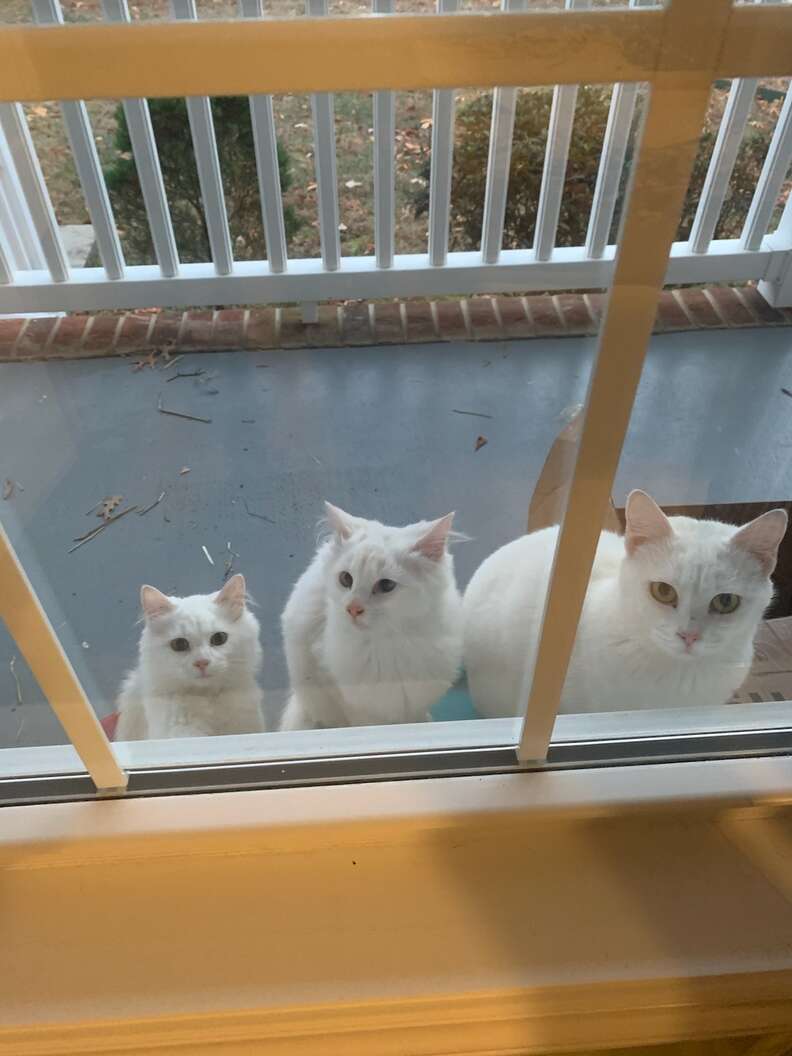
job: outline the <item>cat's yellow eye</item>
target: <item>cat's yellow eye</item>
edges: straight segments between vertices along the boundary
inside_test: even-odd
[[[650,593],[655,600],[664,605],[676,606],[678,600],[678,596],[675,588],[666,582],[658,581],[654,581],[649,584]]]
[[[732,593],[721,593],[712,598],[709,608],[711,612],[723,615],[732,614],[739,606],[742,599],[739,595]]]

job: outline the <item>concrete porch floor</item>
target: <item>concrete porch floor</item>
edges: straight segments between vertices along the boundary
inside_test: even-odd
[[[12,495],[0,503],[0,516],[100,716],[110,711],[121,676],[135,659],[139,585],[146,581],[177,595],[218,589],[230,547],[259,607],[265,653],[264,681],[275,718],[286,679],[279,641],[279,616],[291,586],[311,557],[324,497],[354,513],[396,524],[457,510],[457,527],[472,538],[455,552],[461,587],[487,553],[522,531],[532,489],[566,408],[584,398],[595,343],[593,337],[502,342],[189,354],[171,370],[142,369],[121,358],[0,364],[0,478],[17,482]],[[638,485],[667,505],[782,500],[792,497],[792,400],[780,390],[792,387],[792,328],[730,330],[654,336],[614,492],[617,502]],[[24,703],[16,708],[16,686],[9,661],[19,652],[0,626],[0,747],[61,743],[65,737],[20,658],[15,664]],[[148,506],[164,491],[164,501],[142,517],[133,512],[72,553],[73,539],[101,522],[89,510],[105,496],[123,495],[122,505]],[[164,408],[211,419],[210,424],[159,414],[158,398]],[[168,376],[200,370],[206,373],[169,382]],[[479,434],[489,441],[476,452]]]

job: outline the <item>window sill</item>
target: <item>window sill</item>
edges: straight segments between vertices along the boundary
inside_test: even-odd
[[[10,808],[0,811],[0,864],[4,896],[0,1055],[126,1051],[248,1052],[325,1054],[538,1052],[792,1029],[792,913],[789,862],[792,849],[792,759],[776,758],[723,761]]]

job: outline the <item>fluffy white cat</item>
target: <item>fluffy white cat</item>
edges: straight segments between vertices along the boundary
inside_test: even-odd
[[[560,706],[563,712],[608,711],[726,703],[748,675],[753,659],[753,640],[761,618],[772,597],[771,577],[788,520],[783,509],[771,510],[741,528],[714,521],[666,516],[647,494],[634,490],[627,499],[625,537],[602,532]],[[556,526],[525,536],[502,547],[482,563],[470,582],[464,597],[464,662],[476,710],[489,717],[517,714],[524,674],[532,669],[558,532]]]
[[[404,527],[393,527],[347,514],[326,502],[330,536],[321,543],[312,562],[295,585],[282,615],[283,638],[292,691],[281,721],[281,730],[426,721],[430,707],[451,687],[460,669],[462,645],[461,600],[455,581],[452,557],[447,548],[453,513],[433,522],[421,522]]]
[[[236,573],[217,594],[169,597],[148,584],[140,588],[144,621],[137,666],[125,677],[118,699],[119,718],[115,736],[117,741],[263,732],[262,692],[256,681],[261,662],[258,621],[247,607],[244,576]]]

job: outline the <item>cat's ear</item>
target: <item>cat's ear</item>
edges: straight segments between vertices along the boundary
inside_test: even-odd
[[[434,561],[440,561],[445,554],[447,542],[455,514],[452,512],[434,522],[429,530],[413,545],[412,551],[420,553]]]
[[[174,606],[171,600],[163,593],[153,586],[147,585],[141,586],[140,596],[141,606],[146,619],[151,619],[162,616],[173,610]]]
[[[649,495],[640,490],[634,490],[628,495],[625,511],[626,522],[625,543],[627,554],[632,556],[643,544],[661,541],[673,535],[673,529],[669,520],[660,508]]]
[[[326,501],[324,503],[327,521],[330,528],[341,541],[346,541],[353,534],[356,519],[339,508]]]
[[[215,604],[222,606],[233,621],[239,619],[245,609],[246,593],[246,584],[242,574],[238,573],[229,578],[223,587],[216,595],[214,599]]]
[[[761,515],[740,529],[732,538],[732,544],[747,552],[757,559],[766,575],[770,576],[775,569],[777,558],[778,548],[786,532],[788,520],[786,511],[782,509],[773,509]]]

